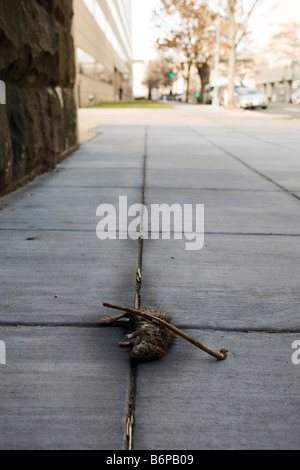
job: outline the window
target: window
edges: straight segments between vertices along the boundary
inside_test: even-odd
[[[95,60],[92,56],[87,53],[82,49],[78,47],[77,50],[77,57],[79,68],[79,73],[90,78],[109,84],[113,84],[113,74],[106,69],[105,66]]]

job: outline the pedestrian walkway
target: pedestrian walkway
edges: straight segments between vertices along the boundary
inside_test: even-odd
[[[294,341],[300,341],[299,289],[300,219],[299,215],[300,199],[299,120],[289,121],[251,111],[228,111],[206,107],[181,105],[169,110],[120,109],[81,110],[81,119],[87,119],[80,149],[61,163],[56,172],[42,176],[26,187],[0,200],[0,340],[6,344],[6,365],[0,365],[0,449],[94,449],[117,450],[128,449],[128,419],[133,418],[133,449],[170,450],[221,449],[296,449],[300,447],[299,384],[300,366],[292,361]],[[118,206],[120,196],[128,196],[128,204],[205,204],[205,245],[201,251],[185,251],[185,239],[135,241],[130,239],[100,240],[96,237],[97,207],[104,203]],[[99,318],[110,313],[101,307],[102,301],[133,307],[139,290],[141,305],[155,305],[171,313],[177,326],[214,349],[228,348],[230,352],[227,361],[219,363],[180,338],[162,361],[134,366],[130,362],[130,351],[117,346],[124,337],[123,327],[99,327]],[[141,284],[136,279],[137,271],[141,273]]]

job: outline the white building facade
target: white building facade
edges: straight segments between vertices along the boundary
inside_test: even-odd
[[[132,98],[132,33],[131,0],[74,0],[74,15],[73,32],[75,44],[77,65],[77,84],[76,93],[79,107],[85,107],[103,101],[128,100]]]
[[[294,90],[300,86],[300,0],[274,0],[274,5],[263,13],[258,17],[255,58],[255,76],[257,87],[268,96],[269,100],[275,102],[288,102]]]

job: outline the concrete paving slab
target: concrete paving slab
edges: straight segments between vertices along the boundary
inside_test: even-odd
[[[0,365],[0,390],[1,396],[0,419],[0,450],[11,450],[119,450],[125,448],[125,429],[127,398],[130,372],[128,354],[116,344],[122,333],[116,329],[78,328],[2,328],[0,330],[0,339],[6,343],[6,365]]]
[[[291,130],[286,130],[282,129],[279,133],[276,129],[269,130],[263,127],[263,132],[257,128],[244,129],[239,127],[228,130],[222,129],[219,133],[213,132],[211,128],[194,128],[199,135],[200,139],[209,139],[213,147],[223,148],[226,151],[237,157],[248,165],[259,171],[272,179],[277,183],[292,191],[300,190],[300,168],[298,147],[299,141],[299,129]],[[290,136],[292,131],[292,141]]]
[[[152,184],[152,177],[155,182],[161,182],[162,186],[170,185],[169,181],[178,186],[174,181],[174,174],[183,175],[183,188],[187,186],[188,172],[195,174],[191,178],[191,185],[197,179],[200,183],[205,180],[218,187],[226,186],[226,175],[232,174],[232,187],[236,188],[236,181],[239,180],[239,189],[247,188],[249,181],[243,177],[244,166],[227,154],[230,153],[255,169],[291,191],[299,190],[300,172],[298,153],[295,149],[296,135],[294,139],[294,148],[290,143],[290,148],[283,149],[280,143],[274,142],[268,137],[269,141],[264,141],[261,137],[256,138],[256,128],[250,130],[223,128],[218,128],[218,133],[214,127],[193,127],[177,128],[167,127],[163,128],[150,127],[148,137],[149,147],[147,163],[147,184]],[[249,177],[254,182],[253,189],[276,189],[276,186],[249,169],[247,172]],[[271,134],[275,136],[279,132],[273,129]],[[241,171],[241,179],[237,178]],[[161,175],[155,170],[161,170]]]
[[[124,127],[128,128],[128,122],[127,118],[129,113],[130,115],[130,109],[121,110],[116,109],[112,110],[111,109],[91,108],[79,108],[78,111],[78,123],[79,139],[80,143],[88,142],[89,140],[92,144],[92,139],[98,136],[98,134],[103,132],[103,127],[107,127],[109,121],[112,126],[116,131],[116,118],[119,114],[119,110],[124,117],[121,124],[123,128]],[[137,135],[140,127],[138,119],[133,124],[132,128],[135,127]],[[134,115],[136,116],[138,110],[136,109],[131,111],[135,111]]]
[[[140,161],[143,156],[145,147],[146,126],[107,126],[103,125],[98,129],[99,135],[92,141],[82,145],[77,152],[74,153],[70,159],[63,161],[61,165],[64,166],[66,163],[72,166],[78,164],[78,162],[86,162],[91,161],[106,165],[111,168],[117,162],[121,164],[127,163],[126,167],[130,167],[134,166],[139,167]]]
[[[147,169],[165,169],[163,170],[179,169],[218,170],[223,169],[229,171],[239,170],[241,168],[240,164],[233,159],[224,158],[222,151],[214,147],[204,139],[202,139],[191,129],[187,127],[166,127],[162,128],[154,127],[150,127],[148,133]]]
[[[0,284],[0,322],[29,323],[62,323],[72,324],[97,323],[103,311],[101,305],[103,301],[123,303],[133,306],[136,279],[135,278],[137,258],[137,242],[130,240],[110,240],[100,241],[96,236],[96,232],[40,231],[35,230],[25,231],[0,231],[0,257],[1,261]]]
[[[300,374],[300,366],[293,365],[291,358],[293,353],[292,343],[300,337],[296,335],[279,335],[208,332],[200,330],[187,330],[188,334],[216,349],[228,346],[230,353],[226,362],[218,362],[183,340],[179,339],[166,358],[159,362],[146,364],[138,366],[135,426],[135,450],[249,450],[260,449],[264,450],[299,449],[300,443],[299,407],[300,403],[298,389]]]
[[[143,176],[142,169],[142,162],[141,160],[139,168],[122,169],[118,168],[104,168],[103,166],[93,162],[79,163],[78,166],[73,165],[72,168],[61,168],[53,176],[44,187],[49,187],[58,189],[67,188],[117,188],[140,188],[141,181]]]
[[[293,171],[286,171],[282,169],[278,171],[274,170],[270,171],[267,170],[269,174],[270,179],[271,178],[278,184],[290,191],[297,194],[298,191],[299,193],[300,187],[300,169],[295,168]]]
[[[93,168],[96,169],[114,169],[118,170],[120,169],[125,172],[132,169],[135,170],[140,168],[143,164],[143,158],[141,154],[138,160],[135,156],[134,158],[126,157],[117,153],[103,153],[101,159],[93,152],[89,152],[88,155],[89,158],[84,160],[79,158],[71,163],[65,161],[57,167],[57,172],[68,169],[68,170]]]
[[[217,235],[205,234],[205,247],[200,251],[186,251],[185,240],[145,240],[143,258],[142,299],[144,305],[158,306],[172,314],[177,324],[201,327],[250,329],[257,328],[266,330],[300,328],[299,306],[300,301],[299,286],[300,269],[297,254],[300,248],[300,237]]]
[[[286,152],[284,156],[291,153],[295,155],[299,141],[299,131],[300,123],[295,127],[286,127],[282,126],[279,133],[277,127],[270,127],[273,123],[271,118],[262,126],[249,126],[248,128],[236,126],[224,127],[221,128],[217,135],[213,135],[214,140],[222,136],[230,136],[230,138],[234,140],[234,135],[248,138],[247,139],[247,144],[253,145],[258,142],[263,144],[263,148],[269,147],[278,150],[285,150]],[[212,134],[208,128],[206,132]]]
[[[146,183],[146,187],[150,189],[166,188],[181,189],[210,189],[208,190],[252,191],[261,192],[266,191],[277,192],[281,190],[263,178],[259,177],[255,174],[243,169],[236,170],[228,169],[209,169],[205,168],[197,169],[171,168],[173,169],[147,169]]]
[[[294,215],[299,211],[299,202],[284,191],[265,192],[249,191],[219,191],[179,189],[165,188],[161,189],[153,188],[146,188],[146,206],[150,208],[152,204],[167,204],[170,206],[174,204],[180,204],[182,209],[184,204],[205,204],[205,232],[255,233],[300,234],[300,219]]]
[[[206,169],[213,170],[229,170],[233,171],[240,170],[240,164],[233,160],[228,162],[224,162],[224,158],[220,154],[220,152],[210,152],[193,145],[192,150],[181,148],[177,144],[175,149],[169,148],[168,154],[163,153],[168,150],[165,150],[158,147],[155,153],[153,148],[148,153],[147,167],[150,169],[160,169],[164,170],[181,169],[200,170],[205,171]]]
[[[122,148],[119,152],[114,145],[106,145],[98,143],[97,144],[89,143],[89,146],[85,145],[81,146],[74,154],[66,159],[58,165],[58,169],[73,168],[81,168],[87,166],[87,165],[99,168],[119,168],[124,169],[139,168],[143,159],[144,149],[144,145],[138,146],[132,144],[131,147]]]
[[[62,230],[66,231],[85,230],[96,232],[96,227],[100,219],[96,214],[98,206],[102,204],[112,204],[118,212],[119,202],[119,196],[127,196],[129,205],[139,203],[141,198],[140,193],[140,187],[131,188],[125,187],[110,187],[86,186],[82,178],[82,187],[76,186],[81,175],[77,174],[77,183],[68,187],[47,187],[39,186],[27,188],[25,191],[6,197],[2,202],[0,214],[0,229],[39,230]],[[96,179],[93,183],[97,185]]]

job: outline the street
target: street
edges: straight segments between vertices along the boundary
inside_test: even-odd
[[[79,111],[80,148],[60,163],[55,171],[39,177],[26,187],[0,199],[0,339],[6,346],[6,365],[0,365],[0,449],[128,449],[128,420],[133,423],[132,448],[136,450],[257,449],[298,449],[300,442],[299,387],[300,367],[294,346],[300,338],[299,304],[300,206],[300,107],[271,105],[267,111],[231,111],[212,107],[178,104],[172,109],[83,109]],[[186,240],[177,236],[165,240],[159,227],[143,242],[126,237],[119,226],[118,238],[101,240],[96,236],[97,208],[103,203],[118,208],[120,196],[127,196],[128,205],[144,204],[148,208],[154,204],[205,205],[205,240],[202,250],[186,251]],[[102,307],[102,301],[134,307],[138,293],[141,304],[159,307],[172,315],[176,326],[216,350],[227,348],[229,352],[227,361],[219,362],[180,338],[162,360],[134,366],[130,360],[130,350],[117,346],[127,332],[118,325],[109,327],[99,326],[99,318],[114,313]]]
[[[255,111],[258,111],[264,114],[269,114],[274,115],[281,118],[292,119],[299,119],[300,117],[300,106],[289,103],[270,103],[267,109],[267,110],[258,109]]]

